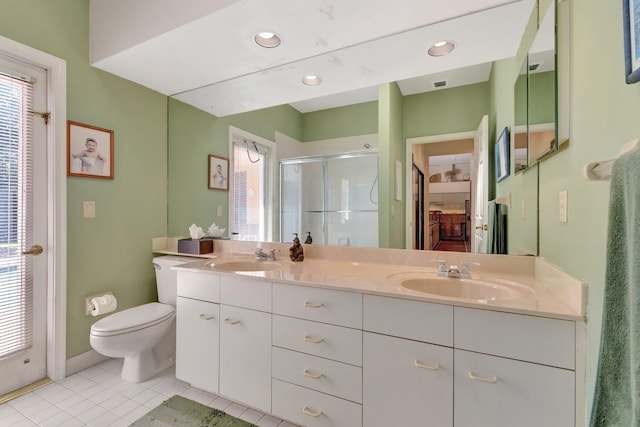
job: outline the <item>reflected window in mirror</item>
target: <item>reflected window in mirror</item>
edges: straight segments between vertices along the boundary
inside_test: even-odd
[[[231,231],[236,239],[248,241],[267,241],[272,239],[272,218],[270,206],[272,202],[273,194],[271,182],[273,174],[272,159],[272,148],[268,141],[260,142],[253,138],[239,135],[232,135],[232,157],[230,162],[232,166],[230,186],[231,191],[230,200],[230,217]]]

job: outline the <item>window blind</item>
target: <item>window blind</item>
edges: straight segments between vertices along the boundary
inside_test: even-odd
[[[16,77],[0,73],[0,358],[4,358],[31,347],[33,338],[33,278],[32,257],[21,254],[32,241],[32,198],[33,160],[32,156],[33,144],[33,120],[31,112],[33,108],[33,85],[30,78]]]

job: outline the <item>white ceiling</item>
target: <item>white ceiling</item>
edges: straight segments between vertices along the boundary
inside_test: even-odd
[[[447,87],[487,81],[492,61],[515,56],[535,0],[407,0],[385,1],[355,0],[90,0],[91,61],[92,65],[185,102],[219,117],[283,104],[305,112],[377,99],[379,84],[397,81],[403,96],[433,90],[433,81],[447,80]],[[284,40],[279,48],[263,49],[253,42],[254,33],[266,30],[276,31]],[[450,55],[434,58],[425,53],[430,45],[444,39],[455,41],[457,47]],[[312,87],[301,84],[301,78],[308,74],[320,75],[322,85]]]

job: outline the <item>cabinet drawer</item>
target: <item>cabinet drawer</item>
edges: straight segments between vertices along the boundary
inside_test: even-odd
[[[213,302],[220,302],[220,276],[210,273],[179,270],[177,276],[177,295],[195,299]]]
[[[270,313],[272,300],[271,289],[271,283],[265,280],[250,279],[224,276],[221,280],[220,300],[223,304],[257,310]]]
[[[273,390],[273,414],[304,426],[313,427],[333,427],[340,426],[357,427],[362,426],[362,409],[361,405],[288,383],[274,379],[272,384]]]
[[[183,380],[200,389],[214,393],[218,393],[219,340],[219,304],[181,297],[177,297],[176,337],[176,378]]]
[[[544,427],[567,427],[574,426],[575,392],[575,375],[573,371],[459,350],[454,350],[455,369],[454,378],[454,418],[456,427],[497,426]],[[472,379],[469,375],[477,377]]]
[[[468,350],[570,369],[575,369],[575,322],[531,316],[455,307],[455,347]]]
[[[359,403],[362,401],[362,368],[314,356],[276,347],[273,347],[273,362],[272,377],[278,379]]]
[[[273,346],[285,348],[359,366],[362,362],[362,331],[338,326],[274,315],[273,320]]]
[[[273,312],[278,314],[360,329],[362,325],[362,295],[357,293],[338,291],[309,287],[280,284],[276,283],[273,288]]]
[[[393,298],[364,295],[364,330],[447,346],[453,346],[453,306]]]

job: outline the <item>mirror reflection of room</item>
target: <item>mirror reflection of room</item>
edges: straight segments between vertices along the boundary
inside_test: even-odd
[[[414,178],[422,173],[429,178],[421,190],[419,180],[414,179],[414,194],[416,210],[414,217],[416,225],[416,238],[414,244],[414,249],[422,249],[444,251],[471,252],[471,180],[473,140],[462,140],[444,143],[422,144],[414,147]],[[420,198],[422,194],[427,213],[423,215],[421,211],[422,205]],[[419,158],[424,161],[415,161]]]

